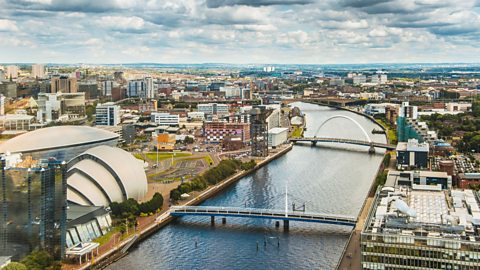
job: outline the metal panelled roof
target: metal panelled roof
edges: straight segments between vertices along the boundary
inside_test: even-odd
[[[121,202],[125,199],[122,193],[125,191],[127,198],[142,199],[145,195],[147,191],[147,180],[142,161],[138,160],[131,154],[119,148],[107,146],[97,146],[86,151],[72,160],[73,164],[69,164],[69,172],[73,172],[67,181],[69,185],[75,183],[75,188],[87,198],[91,198],[92,194],[107,193],[107,196],[113,201]],[[79,174],[89,175],[79,180]],[[93,178],[97,185],[91,184]],[[85,181],[84,185],[79,183],[79,181]],[[98,190],[92,192],[93,188]]]
[[[26,133],[11,139],[0,145],[0,153],[4,153],[9,152],[14,153],[25,152],[29,152],[66,147],[110,140],[118,139],[119,135],[108,131],[86,126],[56,126],[54,127],[43,128]]]

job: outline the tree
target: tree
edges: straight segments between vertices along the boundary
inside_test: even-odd
[[[35,270],[54,269],[58,269],[54,267],[56,266],[56,265],[54,260],[52,256],[46,252],[44,251],[35,251],[31,253],[20,262],[25,265],[29,270]]]
[[[27,270],[27,268],[24,264],[17,262],[12,262],[10,263],[6,266],[3,268],[1,269],[4,270]]]

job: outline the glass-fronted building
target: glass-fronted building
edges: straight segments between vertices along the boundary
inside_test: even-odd
[[[39,164],[31,168],[12,168],[6,167],[5,159],[1,159],[0,196],[1,207],[0,214],[0,256],[11,256],[15,260],[20,259],[32,251],[37,249],[44,250],[58,259],[64,257],[65,245],[66,217],[67,202],[66,197],[66,165],[53,162],[46,164]]]

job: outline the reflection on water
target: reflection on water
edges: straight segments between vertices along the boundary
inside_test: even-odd
[[[276,228],[273,220],[234,218],[227,218],[227,224],[223,226],[219,220],[214,227],[210,226],[210,217],[185,217],[172,223],[139,245],[127,256],[109,267],[109,269],[134,269],[139,266],[144,269],[334,269],[348,238],[349,228],[309,223],[291,222],[289,232],[285,233],[282,228]],[[308,211],[349,215],[357,215],[362,205],[382,158],[382,154],[370,155],[366,153],[368,148],[360,146],[347,146],[351,151],[332,145],[313,147],[307,144],[294,146],[293,150],[249,176],[244,178],[217,196],[207,201],[202,205],[227,206],[278,209],[285,209],[285,187],[288,183],[289,203],[294,202],[298,205],[305,203]],[[375,125],[367,119],[353,113],[302,103],[300,107],[307,116],[307,136],[313,136],[318,126],[331,116],[340,114],[352,117],[362,125],[374,141],[385,142],[384,135],[370,134]],[[364,139],[363,132],[347,119],[337,119],[327,123],[320,132],[319,136],[333,136],[341,138]]]

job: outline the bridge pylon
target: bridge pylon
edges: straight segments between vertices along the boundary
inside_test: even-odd
[[[375,154],[375,150],[376,152],[374,145],[372,144],[371,143],[368,151],[369,154]]]

